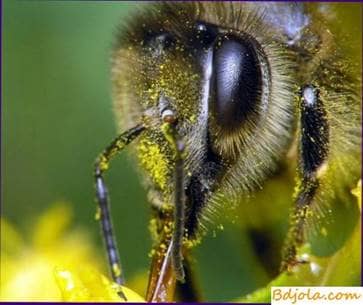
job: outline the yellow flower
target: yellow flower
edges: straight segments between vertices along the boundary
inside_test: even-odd
[[[79,229],[66,233],[66,227],[70,224],[71,212],[69,206],[63,203],[58,203],[40,217],[32,229],[30,246],[8,221],[1,219],[1,263],[0,300],[5,301],[97,301],[122,302],[117,293],[120,288],[117,284],[113,283],[100,272],[103,259],[97,255],[97,251],[92,245],[86,234]],[[128,301],[137,302],[145,301],[139,295],[126,287],[121,287]]]

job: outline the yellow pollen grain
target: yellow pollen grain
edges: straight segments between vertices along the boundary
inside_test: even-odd
[[[98,207],[96,208],[95,219],[96,221],[100,220],[101,216],[101,211],[100,207]]]
[[[191,115],[189,119],[191,123],[195,123],[196,121],[196,115],[192,114],[194,115]]]
[[[166,189],[168,169],[168,164],[166,160],[165,156],[162,152],[160,147],[156,144],[151,142],[146,139],[143,139],[138,147],[138,151],[140,160],[142,166],[150,175],[152,179],[158,187],[162,190]]]
[[[113,272],[117,277],[121,275],[121,269],[119,265],[115,263],[112,265],[112,270]]]

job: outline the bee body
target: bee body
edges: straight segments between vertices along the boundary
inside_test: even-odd
[[[360,164],[360,102],[359,80],[354,74],[351,62],[339,45],[328,24],[329,12],[326,7],[299,3],[203,2],[169,3],[148,4],[128,22],[117,39],[112,59],[112,72],[114,95],[114,110],[120,130],[126,130],[138,125],[142,129],[134,149],[134,154],[145,177],[145,182],[157,225],[153,227],[157,245],[169,240],[178,280],[183,278],[181,263],[183,243],[186,248],[199,236],[208,220],[222,211],[227,205],[231,206],[264,187],[264,183],[280,168],[297,167],[295,205],[291,218],[291,225],[285,248],[282,269],[288,269],[296,263],[296,248],[306,240],[305,231],[311,214],[321,216],[332,201],[341,198],[358,181]],[[179,232],[182,237],[169,234],[171,230]],[[149,288],[156,285],[152,279]]]

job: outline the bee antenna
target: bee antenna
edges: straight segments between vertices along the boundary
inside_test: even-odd
[[[119,153],[145,130],[145,126],[140,124],[130,129],[116,137],[111,143],[100,155],[96,161],[95,165],[94,174],[98,207],[97,217],[100,221],[103,237],[107,252],[109,264],[113,280],[119,285],[123,285],[125,280],[123,274],[120,261],[118,248],[113,230],[112,221],[110,213],[110,203],[106,186],[104,182],[103,174],[109,167],[109,163],[114,156]],[[126,300],[126,298],[121,289],[120,289],[118,293],[122,298]]]

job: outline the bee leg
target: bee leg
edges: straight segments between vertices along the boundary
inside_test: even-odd
[[[124,278],[122,272],[118,250],[113,230],[112,222],[110,212],[108,193],[104,181],[103,174],[109,167],[110,160],[118,153],[120,152],[142,132],[145,128],[141,125],[137,125],[136,127],[132,128],[118,136],[100,155],[97,159],[95,164],[94,175],[96,191],[96,196],[99,209],[97,214],[99,217],[104,241],[108,257],[108,261],[110,268],[112,277],[115,282],[120,285],[124,284]],[[126,300],[126,298],[121,289],[119,295]]]
[[[299,168],[298,173],[300,181],[296,198],[294,210],[291,216],[291,222],[290,227],[283,251],[283,258],[281,266],[281,271],[287,270],[290,271],[296,264],[303,263],[297,259],[297,248],[302,245],[305,239],[304,232],[306,220],[312,203],[319,185],[319,177],[321,173],[328,155],[329,129],[327,118],[323,103],[319,96],[319,89],[311,85],[308,85],[301,89],[300,106],[300,129],[299,162]]]

